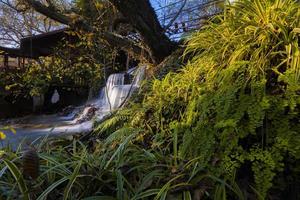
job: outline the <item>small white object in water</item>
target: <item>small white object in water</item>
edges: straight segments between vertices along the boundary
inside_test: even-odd
[[[51,103],[54,104],[58,102],[60,98],[60,97],[57,90],[55,89],[54,93],[53,94],[51,99]]]

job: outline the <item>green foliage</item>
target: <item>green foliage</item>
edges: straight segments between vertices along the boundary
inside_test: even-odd
[[[24,200],[29,200],[30,198],[28,192],[28,190],[23,177],[20,170],[17,167],[13,162],[4,159],[3,161],[7,167],[10,171],[13,176],[18,184],[20,190],[22,194]]]
[[[41,166],[40,171],[40,176],[35,180],[27,180],[23,178],[21,170],[22,166],[22,152],[12,153],[8,150],[2,155],[0,177],[0,189],[2,197],[6,199],[10,198],[15,199],[22,198],[24,192],[31,197],[27,199],[72,199],[95,198],[96,194],[98,199],[151,199],[155,198],[166,199],[167,193],[173,191],[177,191],[175,197],[180,200],[183,195],[187,199],[192,194],[184,188],[193,186],[193,182],[197,182],[201,180],[211,180],[224,184],[222,181],[208,174],[200,167],[197,159],[192,160],[175,168],[172,164],[172,158],[165,157],[157,150],[143,149],[138,145],[133,143],[138,143],[140,134],[143,134],[138,130],[128,130],[122,141],[108,139],[103,142],[96,141],[93,148],[87,149],[83,143],[76,141],[61,141],[64,147],[53,144],[59,142],[57,139],[53,141],[48,140],[38,148]],[[14,166],[13,172],[17,174],[16,179],[13,178],[8,170],[12,164]],[[20,186],[18,189],[16,183]],[[28,190],[24,189],[26,186]]]
[[[113,19],[116,19],[116,11],[108,1],[104,0],[95,1],[83,0],[74,0],[75,7],[71,10],[75,12],[69,16],[76,23],[83,19],[93,28],[94,32],[74,31],[66,31],[69,35],[55,48],[54,53],[51,57],[42,57],[36,60],[27,60],[26,66],[26,70],[21,69],[17,71],[7,72],[0,73],[0,86],[11,92],[16,98],[21,97],[28,97],[42,94],[46,92],[51,85],[57,86],[62,85],[94,88],[99,86],[105,76],[107,75],[103,68],[106,67],[117,68],[115,60],[117,50],[107,44],[102,38],[101,34],[112,26]],[[56,7],[61,7],[60,2],[53,1]]]
[[[215,18],[187,41],[185,56],[193,57],[181,70],[167,74],[164,78],[147,83],[143,88],[145,93],[125,109],[118,111],[107,120],[96,127],[94,134],[86,144],[76,141],[68,142],[55,140],[57,144],[46,143],[40,156],[43,162],[40,176],[33,184],[35,189],[33,198],[47,198],[94,199],[189,199],[197,197],[205,199],[265,199],[282,198],[281,191],[287,190],[289,180],[296,180],[299,175],[300,142],[299,133],[300,128],[299,117],[300,108],[299,45],[300,5],[292,0],[242,0],[226,7],[224,15]],[[7,166],[1,162],[3,169],[0,173],[0,189],[4,197],[20,197],[22,191],[15,187],[13,177],[6,172]],[[14,154],[6,152],[5,157],[19,166],[19,153]],[[292,179],[284,179],[284,170]],[[278,188],[275,194],[271,191]],[[43,184],[46,179],[48,184]]]
[[[73,37],[77,38],[77,42],[65,40],[58,46],[55,54],[51,60],[46,61],[47,65],[53,70],[52,74],[54,81],[60,83],[69,82],[69,84],[73,83],[76,85],[82,85],[91,86],[98,85],[103,79],[103,68],[105,64],[104,61],[112,52],[108,49],[104,50],[104,48],[99,47],[99,42],[96,35],[92,33],[84,33],[80,32],[68,31],[69,37]]]
[[[248,184],[243,189],[257,194],[257,198],[266,199],[271,194],[267,192],[276,185],[274,179],[282,173],[289,159],[299,159],[299,146],[300,142],[299,133],[299,84],[299,33],[298,28],[300,24],[299,4],[291,0],[274,0],[255,1],[243,0],[228,6],[223,16],[218,16],[209,24],[190,38],[187,43],[186,55],[194,55],[187,65],[177,73],[171,72],[161,80],[154,80],[151,88],[146,94],[140,109],[133,110],[132,118],[123,124],[130,127],[145,128],[145,133],[143,137],[147,139],[147,144],[153,148],[163,149],[164,153],[173,157],[173,162],[175,166],[179,160],[198,158],[201,165],[211,173],[228,180],[236,173],[243,174],[243,170],[250,170],[255,175],[247,174]]]
[[[117,10],[113,8],[112,4],[109,1],[105,0],[96,0],[92,1],[88,0],[74,0],[78,14],[82,17],[86,19],[86,22],[90,23],[90,25],[94,26],[95,30],[101,32],[105,30],[109,30],[110,29],[113,22],[113,19],[115,19],[117,15]],[[76,16],[75,19],[76,21]]]
[[[200,86],[205,92],[197,97],[197,110],[198,114],[195,118],[198,122],[194,123],[198,130],[195,134],[187,135],[192,139],[183,141],[187,147],[192,147],[192,142],[203,140],[203,132],[214,136],[214,140],[219,142],[212,155],[218,155],[221,159],[230,156],[229,163],[234,164],[229,171],[235,171],[247,161],[251,161],[257,190],[264,199],[272,185],[272,181],[276,173],[280,173],[284,166],[284,156],[287,154],[293,158],[299,158],[300,153],[298,148],[300,140],[299,135],[299,126],[297,122],[299,117],[299,74],[300,66],[297,61],[299,57],[299,48],[298,44],[299,36],[297,29],[299,25],[299,4],[289,0],[263,1],[237,1],[227,9],[224,17],[218,18],[217,23],[211,23],[188,41],[187,53],[195,53],[191,65],[198,68],[200,72],[197,77],[204,82]],[[201,148],[197,151],[194,147],[187,150],[188,155],[195,156],[203,152]],[[220,163],[220,169],[223,170],[222,165],[228,166],[228,159]]]
[[[1,86],[12,93],[17,99],[18,96],[27,97],[43,94],[48,90],[49,86],[53,85],[57,86],[62,85],[67,86],[90,87],[99,86],[101,82],[103,82],[105,74],[104,70],[104,66],[111,65],[112,61],[115,57],[112,49],[99,45],[100,42],[97,35],[93,33],[87,33],[68,31],[69,37],[78,38],[74,41],[64,40],[56,47],[55,54],[48,57],[39,58],[39,60],[28,60],[24,70],[0,73]]]

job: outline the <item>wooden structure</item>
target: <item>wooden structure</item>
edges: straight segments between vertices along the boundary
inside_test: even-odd
[[[25,67],[26,59],[23,57],[16,57],[12,55],[3,53],[0,56],[0,70],[4,71],[19,70],[25,69]]]
[[[68,29],[64,27],[64,29],[57,30],[46,33],[31,36],[20,39],[20,48],[12,48],[4,47],[0,46],[0,70],[20,69],[24,68],[26,63],[28,59],[36,59],[40,57],[52,55],[56,46],[64,39],[68,39],[75,36],[71,36],[67,33]]]

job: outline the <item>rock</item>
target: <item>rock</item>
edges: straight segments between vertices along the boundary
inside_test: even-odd
[[[62,110],[59,114],[61,116],[66,116],[72,113],[74,109],[74,106],[71,105],[67,107]]]
[[[98,109],[94,107],[86,107],[83,111],[83,112],[78,118],[76,121],[76,123],[83,123],[83,122],[91,120],[94,116],[96,112]]]

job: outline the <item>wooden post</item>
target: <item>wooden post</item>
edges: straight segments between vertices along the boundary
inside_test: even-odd
[[[7,71],[9,69],[8,62],[8,55],[5,54],[4,57],[4,66]]]
[[[1,69],[1,71],[4,67],[4,55],[2,53],[1,57],[2,56],[0,65]]]
[[[25,69],[25,58],[23,56],[22,61],[22,65],[24,71]]]
[[[20,57],[16,58],[18,59],[18,69],[22,68],[21,67],[21,58]]]

